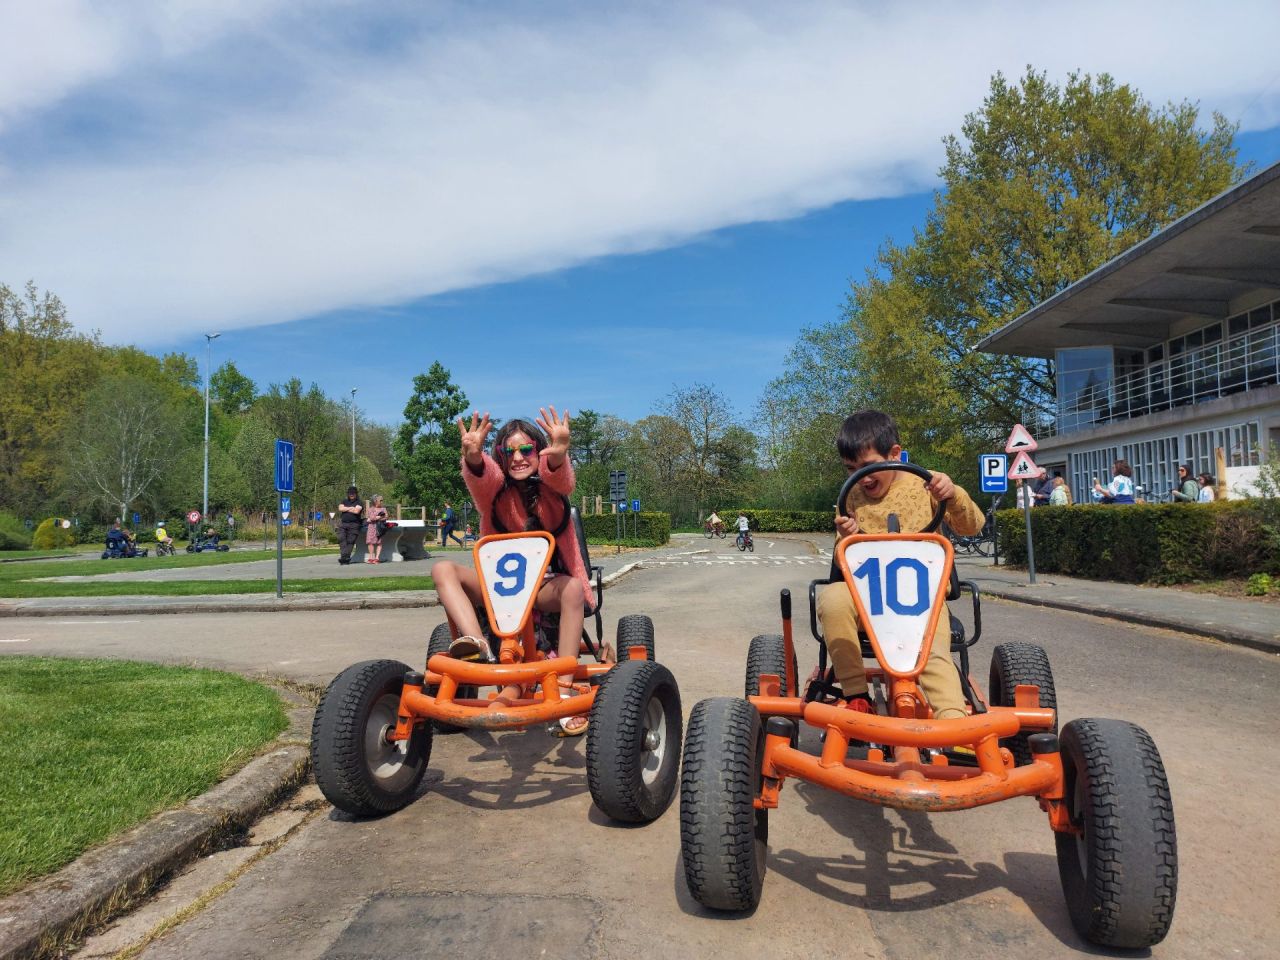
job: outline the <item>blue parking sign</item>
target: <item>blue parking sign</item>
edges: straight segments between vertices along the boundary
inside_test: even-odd
[[[985,493],[1007,493],[1008,485],[1007,471],[1008,467],[1008,458],[1006,454],[1000,453],[980,455],[979,461],[980,469],[981,491]]]
[[[280,492],[292,492],[294,488],[294,447],[292,442],[285,440],[277,439],[275,457],[275,489]]]

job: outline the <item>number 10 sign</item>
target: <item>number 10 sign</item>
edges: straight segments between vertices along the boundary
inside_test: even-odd
[[[548,566],[553,541],[548,534],[535,532],[501,535],[484,539],[475,549],[477,566],[484,589],[485,602],[493,632],[505,637],[518,633],[524,625]]]

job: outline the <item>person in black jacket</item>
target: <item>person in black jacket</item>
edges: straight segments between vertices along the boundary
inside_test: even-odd
[[[339,564],[346,565],[350,563],[351,555],[360,534],[364,510],[364,506],[360,499],[357,488],[353,485],[348,488],[346,498],[337,506],[340,517],[338,525],[338,535],[340,551]]]

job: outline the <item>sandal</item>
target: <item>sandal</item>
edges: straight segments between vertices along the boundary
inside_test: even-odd
[[[560,719],[551,729],[552,735],[561,738],[577,737],[586,733],[589,725],[589,719],[587,715],[576,715]],[[581,725],[571,728],[569,726],[576,721],[581,721]]]

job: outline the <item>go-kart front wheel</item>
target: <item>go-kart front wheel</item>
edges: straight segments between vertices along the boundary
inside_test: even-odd
[[[588,784],[594,802],[605,815],[622,822],[647,823],[662,815],[673,798],[679,773],[682,726],[681,703],[677,683],[667,668],[651,660],[625,660],[604,674],[592,705],[587,733],[586,759]]]
[[[408,741],[388,742],[387,734],[394,732],[404,675],[411,669],[399,661],[377,660],[359,663],[344,670],[330,684],[316,709],[311,737],[311,759],[317,786],[334,806],[356,816],[373,816],[392,812],[408,805],[426,770],[432,744],[432,724],[416,724]]]
[[[447,653],[451,645],[453,638],[448,622],[436,626],[431,633],[428,645],[427,660],[438,653]],[[459,685],[454,699],[477,699],[479,695],[478,687],[471,685]],[[433,723],[437,731],[443,733],[459,732],[466,728],[438,720]],[[429,695],[434,696],[438,693],[438,685],[429,683],[423,691]]]
[[[754,809],[754,801],[760,790],[760,765],[763,748],[763,732],[759,712],[747,701],[735,698],[717,698],[700,701],[692,711],[685,745],[680,804],[681,848],[686,880],[693,897],[706,908],[729,911],[751,910],[758,906],[766,870],[769,811]]]
[[[1056,833],[1059,871],[1072,923],[1081,936],[1096,944],[1112,948],[1137,949],[1157,944],[1166,936],[1172,920],[1177,888],[1177,846],[1173,810],[1167,779],[1158,750],[1147,732],[1132,723],[1102,719],[1077,719],[1063,728],[1060,743],[1065,780],[1065,800],[1072,823],[1080,834]]]
[[[628,660],[631,646],[644,646],[648,660],[656,662],[656,646],[654,626],[651,618],[643,614],[628,614],[618,620],[616,639],[616,650],[619,660]]]
[[[1039,690],[1039,704],[1041,708],[1057,709],[1056,692],[1052,672],[1046,652],[1037,644],[1019,641],[998,644],[993,650],[989,678],[989,703],[993,706],[1011,707],[1015,705],[1015,693],[1017,685],[1036,685]],[[1011,750],[1017,766],[1029,765],[1033,759],[1029,739],[1033,734],[1024,731],[1000,742]],[[1056,717],[1053,732],[1057,730]]]

